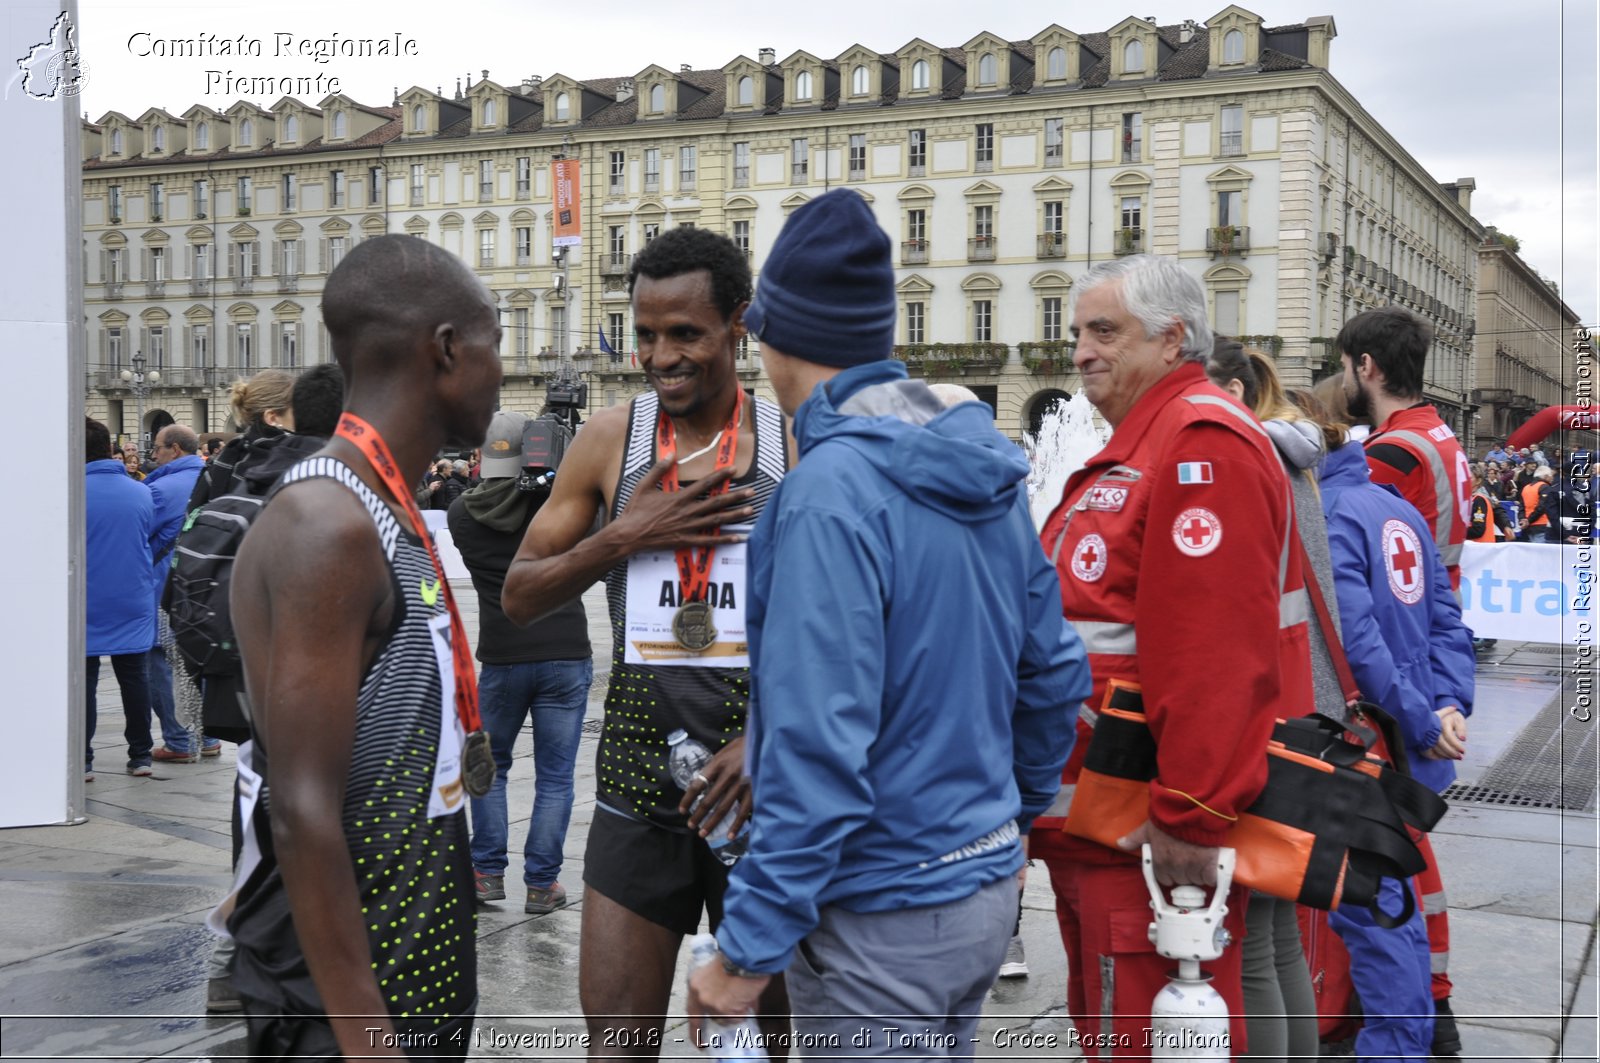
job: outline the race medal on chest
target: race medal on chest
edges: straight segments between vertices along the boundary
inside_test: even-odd
[[[475,798],[485,797],[491,788],[496,772],[489,735],[483,730],[477,730],[467,735],[463,743],[461,779],[467,794]]]
[[[675,641],[686,650],[698,653],[710,648],[715,642],[718,633],[713,620],[713,613],[709,604],[703,601],[685,602],[674,615],[671,627]]]

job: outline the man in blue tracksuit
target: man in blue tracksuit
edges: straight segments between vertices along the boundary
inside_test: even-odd
[[[1470,636],[1424,517],[1391,488],[1373,483],[1361,444],[1352,442],[1331,451],[1323,460],[1320,482],[1345,650],[1362,693],[1397,719],[1413,776],[1440,792],[1455,778],[1454,761],[1465,755],[1466,717],[1472,709],[1475,662]],[[1329,915],[1330,926],[1341,935],[1351,955],[1350,973],[1366,1017],[1355,1047],[1360,1058],[1428,1058],[1434,1027],[1429,944],[1420,907],[1410,920],[1394,930],[1377,927],[1366,909],[1343,908]],[[1402,884],[1386,879],[1379,900],[1387,912],[1400,910]]]
[[[1090,680],[1083,647],[1061,616],[1058,580],[1037,543],[1022,486],[1027,461],[993,426],[989,409],[971,401],[947,409],[891,355],[896,306],[889,240],[858,193],[839,189],[797,210],[777,240],[744,321],[758,340],[781,407],[794,415],[800,457],[757,524],[749,545],[748,618],[753,684],[747,755],[754,792],[751,847],[732,874],[717,935],[723,958],[693,977],[690,1013],[732,1018],[749,1010],[769,976],[784,970],[796,1028],[826,1055],[970,1056],[978,1014],[1013,932],[1023,834],[1054,797]],[[864,1024],[872,1027],[868,1045],[852,1038]]]

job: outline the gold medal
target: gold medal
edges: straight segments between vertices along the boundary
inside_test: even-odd
[[[497,770],[494,761],[489,737],[485,731],[477,730],[467,735],[463,743],[462,764],[462,783],[469,795],[476,798],[484,797],[491,789]]]
[[[696,653],[703,652],[715,643],[718,633],[713,621],[713,614],[710,605],[703,601],[694,601],[683,604],[674,615],[672,625],[674,639],[685,649]]]

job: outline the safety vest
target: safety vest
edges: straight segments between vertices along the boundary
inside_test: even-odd
[[[1380,428],[1362,442],[1368,453],[1373,481],[1393,484],[1427,521],[1454,588],[1459,588],[1461,549],[1470,520],[1472,481],[1470,462],[1452,430],[1442,422],[1433,406],[1424,404],[1396,412]],[[1379,444],[1395,445],[1411,454],[1419,465],[1407,474],[1371,457],[1371,451]]]

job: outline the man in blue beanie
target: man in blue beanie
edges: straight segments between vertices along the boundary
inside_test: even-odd
[[[1033,529],[1022,484],[1028,464],[977,402],[944,405],[892,359],[895,299],[889,240],[858,193],[838,189],[795,211],[773,248],[745,317],[784,411],[794,416],[800,459],[766,509],[750,539],[747,614],[754,690],[746,738],[755,807],[750,851],[732,873],[718,936],[723,962],[704,966],[691,980],[690,1015],[734,1019],[750,1011],[769,977],[785,970],[795,1026],[807,1045],[825,1045],[827,1054],[967,1056],[983,1000],[1012,934],[1026,830],[1053,799],[1090,683],[1083,647],[1061,616],[1058,582]]]

